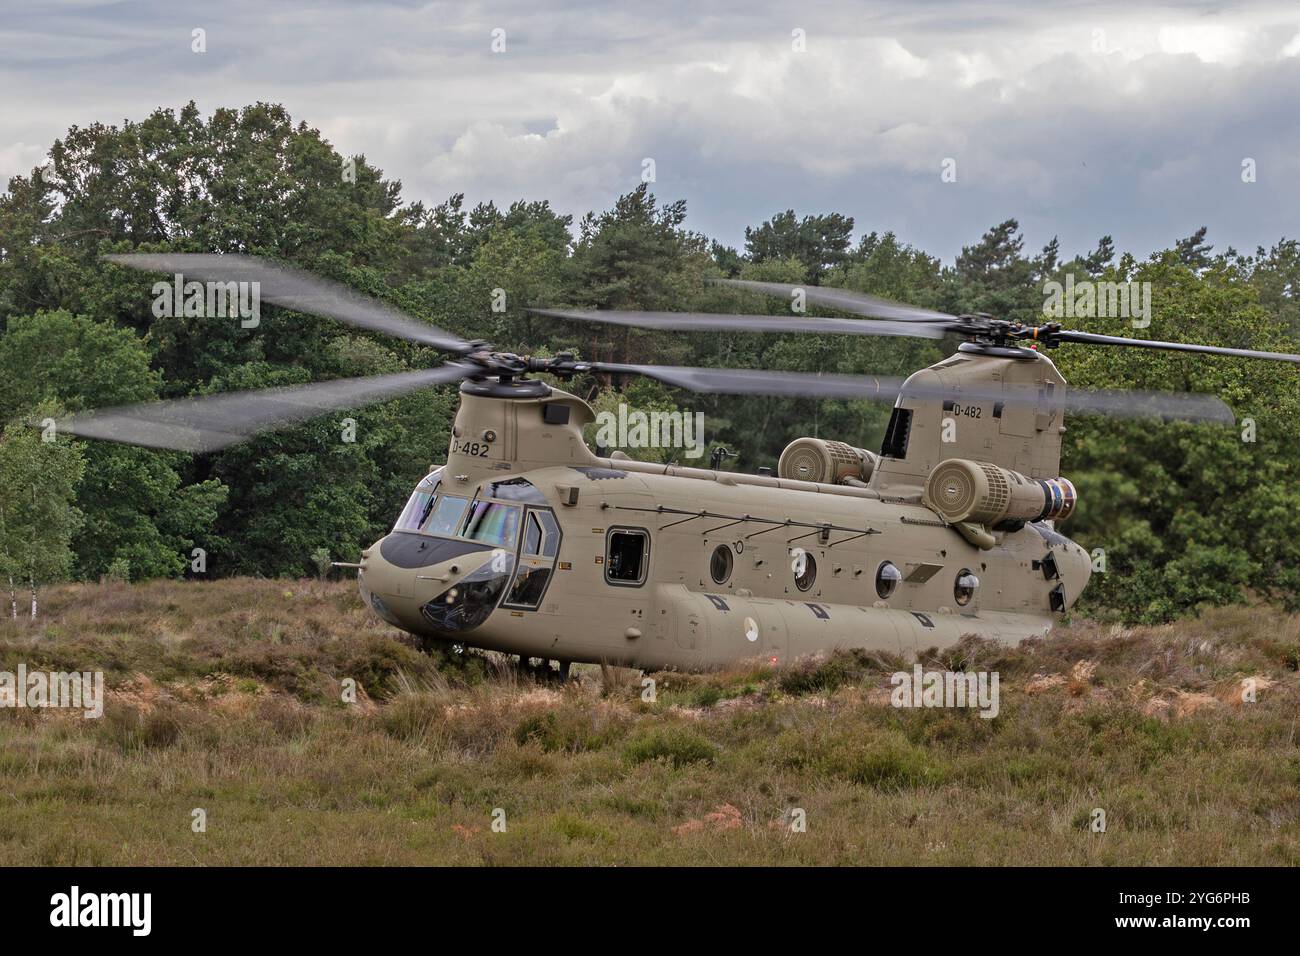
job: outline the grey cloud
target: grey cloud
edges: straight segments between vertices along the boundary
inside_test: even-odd
[[[1016,215],[1034,247],[1059,234],[1067,252],[1089,248],[1103,232],[1141,255],[1207,223],[1214,243],[1249,248],[1295,233],[1299,136],[1292,118],[1300,83],[1300,18],[1289,4],[1187,6],[946,2],[824,5],[766,2],[611,4],[286,2],[272,5],[238,0],[230,4],[116,3],[22,4],[0,29],[0,78],[12,95],[0,124],[0,176],[27,170],[36,151],[74,124],[142,117],[155,107],[195,99],[204,110],[262,100],[281,102],[348,153],[362,152],[404,183],[406,198],[436,201],[457,190],[478,199],[548,198],[566,213],[604,208],[639,181],[643,157],[655,159],[659,196],[687,199],[691,226],[733,245],[743,241],[743,229],[784,208],[851,213],[862,230],[889,230],[948,259],[995,222]],[[1242,184],[1239,163],[1248,155],[1259,163],[1258,183]],[[207,29],[208,54],[189,52],[192,28]],[[508,53],[490,53],[490,30],[506,29]],[[957,160],[958,182],[940,182],[940,162]],[[792,52],[790,31],[807,30],[807,53]]]

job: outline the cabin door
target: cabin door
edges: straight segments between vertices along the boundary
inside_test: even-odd
[[[529,508],[525,516],[516,566],[502,606],[526,610],[535,610],[539,607],[553,577],[561,541],[560,529],[550,509]]]

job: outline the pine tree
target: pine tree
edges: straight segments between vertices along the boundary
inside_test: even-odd
[[[1213,249],[1213,245],[1204,242],[1207,232],[1207,227],[1203,226],[1190,236],[1176,241],[1175,248],[1179,260],[1193,270],[1199,270],[1208,267],[1210,263],[1210,253]]]

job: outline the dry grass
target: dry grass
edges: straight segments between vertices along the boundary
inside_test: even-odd
[[[927,667],[996,670],[1002,678],[1001,714],[989,721],[967,711],[894,709],[886,677],[901,661],[840,653],[777,670],[760,666],[707,675],[655,674],[657,700],[646,703],[638,675],[587,667],[565,687],[481,655],[427,654],[362,610],[352,585],[245,580],[64,587],[47,595],[44,622],[0,622],[0,669],[104,669],[111,693],[103,719],[7,710],[0,713],[0,864],[542,864],[611,863],[1300,864],[1300,756],[1295,733],[1300,700],[1300,619],[1263,607],[1226,609],[1171,626],[1125,630],[1076,621],[1048,640],[1010,648],[974,641],[923,659]],[[355,705],[339,699],[345,676],[362,688]],[[791,809],[805,810],[807,832],[790,833]],[[1241,702],[1241,679],[1255,678],[1257,702]],[[1094,807],[1106,810],[1106,833],[1088,829]],[[194,808],[207,811],[207,832],[191,831]],[[505,833],[492,829],[497,808],[504,811]]]

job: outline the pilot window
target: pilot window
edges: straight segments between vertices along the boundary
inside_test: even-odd
[[[501,547],[514,548],[518,536],[520,508],[517,506],[479,500],[473,503],[465,520],[461,536],[465,538]]]
[[[444,536],[455,536],[469,499],[441,494],[428,510],[422,528],[426,533]]]
[[[417,490],[413,494],[394,526],[394,530],[419,530],[423,517],[427,514],[427,510],[433,503],[435,496],[431,491]]]
[[[440,482],[441,468],[422,479],[404,508],[395,525],[393,530],[418,530],[426,519],[434,503]]]
[[[638,530],[614,530],[608,535],[605,568],[606,581],[613,584],[638,585],[644,583],[648,562],[649,538],[647,532]]]

